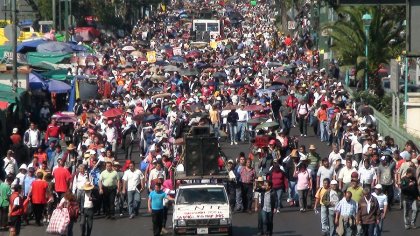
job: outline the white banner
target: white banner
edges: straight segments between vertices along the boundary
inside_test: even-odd
[[[26,54],[17,53],[17,62],[23,64],[28,64],[27,59],[27,58]],[[10,60],[13,60],[13,52],[9,52],[5,51],[4,54],[4,58],[6,58]]]

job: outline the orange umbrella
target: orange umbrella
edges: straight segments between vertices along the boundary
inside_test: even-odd
[[[108,118],[112,118],[117,117],[122,115],[123,113],[122,109],[117,108],[113,108],[111,109],[110,109],[104,112],[103,115]]]

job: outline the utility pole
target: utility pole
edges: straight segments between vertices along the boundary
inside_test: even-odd
[[[12,0],[12,24],[12,36],[13,56],[13,68],[12,87],[13,91],[17,92],[18,81],[17,70],[17,23],[18,25],[17,18],[16,0]]]
[[[64,5],[65,11],[64,9],[65,13],[64,12],[65,16],[64,22],[65,26],[65,42],[68,42],[69,36],[68,31],[69,33],[69,21],[68,17],[69,19],[69,14],[68,10],[69,0],[65,0],[64,4],[66,5]]]
[[[57,30],[56,23],[56,0],[52,0],[52,10],[53,20],[52,18],[53,22],[53,29],[56,30]]]

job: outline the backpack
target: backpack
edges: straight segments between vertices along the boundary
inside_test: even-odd
[[[326,207],[330,207],[331,203],[330,202],[330,190],[327,190],[324,194],[321,200],[322,204]],[[342,200],[343,194],[341,191],[337,191],[337,194],[340,200],[341,198]]]
[[[78,217],[79,217],[80,211],[79,203],[76,201],[70,201],[67,207],[69,214],[70,220],[75,221],[77,221]]]

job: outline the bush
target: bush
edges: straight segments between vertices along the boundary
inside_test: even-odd
[[[381,97],[378,96],[368,91],[362,91],[354,93],[354,98],[356,102],[362,102],[367,101],[367,103],[387,117],[390,117],[392,114],[392,96],[391,94],[387,94]]]

